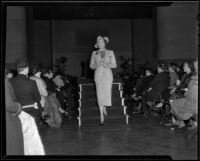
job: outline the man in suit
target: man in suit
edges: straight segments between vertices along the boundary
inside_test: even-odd
[[[140,82],[137,86],[136,84],[136,96],[139,97],[143,95],[145,91],[146,92],[147,91],[150,85],[150,84],[154,77],[153,72],[154,71],[150,68],[146,68],[145,71],[146,69],[146,76],[142,78],[141,83]]]
[[[41,97],[38,90],[36,83],[32,80],[28,78],[29,68],[28,62],[26,60],[22,59],[18,59],[16,63],[16,66],[18,74],[17,76],[10,79],[10,81],[12,85],[13,86],[17,101],[23,106],[34,104],[35,102],[37,103],[39,108],[37,109],[36,109],[32,107],[23,109],[26,112],[34,117],[36,121],[37,124],[41,115],[42,109],[40,103]]]
[[[169,87],[170,83],[170,79],[169,74],[165,71],[166,69],[164,64],[159,64],[157,67],[157,72],[158,72],[155,76],[153,80],[152,80],[146,93],[143,97],[142,100],[142,113],[146,113],[146,107],[147,101],[159,100],[158,101],[162,98],[162,97],[164,93],[163,92]]]
[[[143,108],[142,110],[141,107],[141,99],[144,94],[145,96],[145,94],[147,91],[149,87],[152,80],[153,80],[154,76],[153,74],[154,74],[152,69],[151,68],[147,68],[145,69],[146,75],[147,76],[140,78],[140,79],[136,85],[134,89],[134,94],[133,92],[132,97],[138,107],[135,108],[138,110],[140,110],[141,108],[142,112],[143,112]]]
[[[12,86],[8,78],[5,78],[5,96],[6,114],[6,149],[7,155],[24,155],[24,143],[23,138],[22,127],[20,119],[18,118],[18,114],[20,114],[22,109],[21,105],[17,102],[16,102]]]

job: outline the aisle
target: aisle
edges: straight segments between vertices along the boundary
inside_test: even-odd
[[[187,139],[187,132],[178,132],[172,131],[167,127],[162,126],[158,123],[160,118],[149,116],[147,120],[142,116],[137,113],[134,117],[130,119],[130,122],[126,129],[124,128],[120,128],[117,121],[112,125],[106,125],[111,128],[103,128],[96,124],[96,131],[93,126],[90,130],[84,129],[79,129],[76,118],[71,120],[66,118],[63,122],[61,128],[57,129],[53,128],[40,128],[41,137],[42,137],[47,154],[48,155],[64,155],[69,156],[74,155],[78,156],[79,155],[170,155],[174,159],[197,159],[197,138]]]

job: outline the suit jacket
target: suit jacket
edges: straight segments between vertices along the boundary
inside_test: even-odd
[[[17,101],[23,106],[32,104],[36,102],[38,103],[39,110],[37,110],[33,108],[29,108],[23,109],[24,111],[28,113],[34,117],[40,113],[41,107],[40,103],[41,97],[38,90],[37,86],[34,80],[31,80],[24,75],[20,74],[19,75],[11,79],[10,80],[10,81],[13,86]]]
[[[185,73],[182,78],[179,86],[178,85],[176,89],[179,90],[186,88],[187,88],[192,76],[194,75],[191,73],[187,73],[189,74]]]
[[[44,81],[46,85],[47,88],[46,88],[48,92],[55,93],[57,92],[56,88],[59,88],[57,86],[53,81],[53,80],[48,78],[44,76],[41,76],[41,77]]]
[[[160,72],[162,73],[157,73],[154,78],[150,84],[150,86],[152,89],[149,93],[149,97],[147,98],[152,99],[159,99],[160,95],[162,96],[163,95],[163,91],[167,89],[169,87],[170,83],[170,75],[169,77],[168,73],[164,72]]]
[[[144,91],[148,90],[149,87],[152,80],[153,80],[154,76],[152,75],[148,76],[147,76],[143,78],[142,77],[141,84],[140,82],[139,86],[137,86],[136,90],[136,94],[139,96],[141,96]]]
[[[7,78],[5,80],[5,94],[6,112],[6,145],[7,155],[24,155],[24,145],[23,138],[22,127],[20,119],[14,114],[20,113],[20,112],[22,108],[20,104],[15,101],[15,98],[12,86]]]

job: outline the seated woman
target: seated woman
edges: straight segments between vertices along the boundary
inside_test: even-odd
[[[148,105],[150,106],[152,105],[152,101],[155,100],[160,100],[160,97],[162,97],[163,91],[169,87],[170,82],[170,78],[168,74],[165,70],[165,65],[163,64],[159,64],[157,67],[157,72],[158,72],[155,76],[153,80],[151,82],[149,88],[144,96],[143,95],[142,102],[142,113],[145,112],[146,112],[146,106],[148,100]]]
[[[193,62],[189,61],[187,62],[185,62],[184,65],[184,71],[185,73],[182,78],[180,82],[179,79],[176,84],[176,87],[171,90],[171,93],[172,97],[171,95],[170,100],[172,100],[178,98],[184,97],[184,94],[187,89],[188,84],[194,72],[194,67]]]
[[[188,85],[188,89],[184,94],[184,98],[180,98],[173,101],[171,101],[171,110],[173,117],[172,122],[174,123],[172,124],[178,125],[179,128],[183,128],[185,125],[184,120],[188,120],[189,119],[194,115],[198,113],[198,62],[196,59],[194,62],[195,74],[192,76],[190,81]],[[197,124],[194,124],[194,126],[197,126]]]
[[[29,78],[35,81],[38,88],[39,94],[40,92],[41,100],[40,102],[42,107],[44,108],[45,98],[45,96],[46,98],[48,94],[46,89],[46,85],[44,81],[42,80],[40,76],[41,76],[41,70],[38,68],[33,68],[33,70],[30,77]]]
[[[54,82],[60,90],[60,93],[58,94],[60,98],[61,98],[63,99],[59,99],[61,103],[61,106],[64,107],[65,110],[69,110],[74,108],[75,107],[75,103],[74,101],[72,89],[73,89],[72,85],[65,77],[60,75],[61,74],[57,74],[54,78],[53,80]]]
[[[54,87],[56,88],[56,86],[52,80],[51,81],[52,75],[50,71],[50,74],[48,69],[45,70],[45,69],[41,72],[43,72],[43,76],[41,76],[41,77],[44,81],[46,85],[46,88],[48,95],[46,98],[45,96],[44,111],[43,115],[48,117],[46,119],[46,123],[47,122],[49,126],[54,127],[60,127],[62,122],[62,117],[60,116],[65,114],[65,112],[61,107],[61,105],[59,101],[56,97],[56,89],[54,89]]]
[[[62,116],[68,116],[68,113],[64,110],[64,106],[63,108],[61,102],[62,102],[63,96],[61,97],[59,97],[63,94],[60,92],[60,88],[56,85],[52,79],[53,79],[54,75],[52,71],[50,70],[52,69],[45,69],[44,68],[43,73],[41,77],[45,82],[46,84],[48,93],[54,96],[55,98],[55,100],[56,98],[58,103],[59,101],[59,109],[58,107],[60,114],[61,112]]]
[[[10,79],[17,75],[16,73],[18,72],[12,68],[7,66],[6,69],[6,78]]]

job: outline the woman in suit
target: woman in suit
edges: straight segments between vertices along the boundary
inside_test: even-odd
[[[111,68],[117,68],[115,56],[113,51],[111,50],[106,49],[106,46],[109,41],[110,40],[106,37],[98,36],[97,39],[95,46],[98,50],[92,52],[92,54],[90,62],[90,68],[94,70],[95,70],[94,79],[96,87],[97,100],[100,112],[100,125],[103,125],[104,121],[104,115],[107,115],[106,106],[111,106],[112,104],[111,100],[112,88],[113,76]]]

